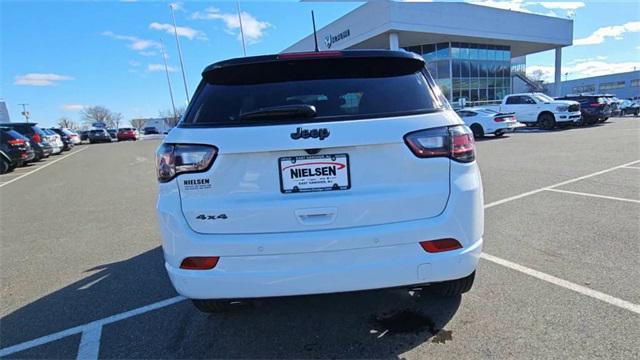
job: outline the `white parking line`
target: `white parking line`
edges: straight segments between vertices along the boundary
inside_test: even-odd
[[[640,167],[638,166],[626,166],[622,168],[629,169],[640,169]]]
[[[556,189],[550,188],[552,189],[546,189],[546,191],[550,191],[554,192],[570,194],[590,197],[606,199],[613,200],[629,202],[636,203],[640,203],[640,200],[616,197],[601,195],[589,193],[579,192],[570,191],[566,190]]]
[[[29,175],[34,173],[55,163],[66,158],[74,155],[87,149],[88,149],[88,147],[84,147],[71,153],[58,158],[57,159],[50,162],[45,163],[29,172],[22,174],[21,175],[6,182],[0,184],[0,188],[18,180]]]
[[[579,293],[629,311],[640,314],[640,305],[629,302],[606,294],[553,276],[500,258],[491,255],[486,253],[482,253],[481,258],[502,266],[515,270],[539,279],[556,285]]]
[[[138,308],[88,323],[35,339],[1,349],[0,350],[0,357],[3,357],[38,346],[42,345],[73,335],[87,331],[89,333],[88,338],[83,342],[81,339],[81,344],[91,344],[99,348],[100,334],[95,328],[101,328],[105,325],[168,306],[172,305],[185,300],[183,296],[175,296],[175,297],[164,300]],[[85,347],[86,353],[88,352],[91,347]]]
[[[77,355],[77,360],[91,360],[98,359],[100,345],[100,341],[102,330],[102,326],[95,326],[87,328],[83,331]]]
[[[548,186],[540,188],[507,198],[490,203],[485,205],[485,209],[490,208],[494,206],[502,204],[525,197],[532,195],[557,187],[565,185],[599,175],[618,169],[626,167],[633,164],[640,163],[640,160],[636,160],[631,162],[596,172],[586,175],[567,180],[565,181]]]

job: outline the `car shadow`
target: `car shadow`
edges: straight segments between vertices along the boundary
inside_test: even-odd
[[[404,353],[428,342],[442,344],[453,339],[453,331],[446,326],[460,307],[461,296],[449,298],[435,296],[420,290],[411,295],[408,291],[399,289],[386,289],[373,291],[270,299],[260,301],[255,305],[222,315],[193,314],[182,317],[185,323],[193,324],[192,333],[198,335],[185,338],[178,344],[168,346],[173,358],[193,358],[197,357],[294,359],[307,358],[399,358]],[[171,338],[166,338],[163,344],[172,344]],[[162,352],[153,355],[163,356]]]
[[[426,342],[444,343],[452,339],[452,333],[446,326],[460,307],[461,297],[446,298],[432,295],[423,289],[386,289],[348,293],[264,299],[250,302],[224,314],[205,314],[200,312],[187,301],[112,324],[104,328],[99,357],[128,358],[307,358],[311,357],[334,358],[384,358],[395,357]],[[159,247],[128,259],[88,269],[86,277],[15,310],[0,319],[0,348],[10,346],[150,304],[176,295],[165,272],[161,248]]]
[[[490,135],[486,135],[480,138],[475,138],[474,140],[478,142],[496,141],[497,140],[507,139],[511,137],[510,136],[509,134],[504,134],[504,135],[497,137],[499,136]]]

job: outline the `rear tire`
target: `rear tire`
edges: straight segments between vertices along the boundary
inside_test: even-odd
[[[428,290],[439,295],[449,297],[458,296],[469,291],[472,287],[474,282],[475,275],[475,271],[466,277],[459,279],[442,282],[433,284],[427,287]]]
[[[226,312],[232,309],[235,306],[231,302],[231,300],[224,300],[202,299],[191,299],[194,306],[200,311],[206,313],[217,313]]]
[[[481,125],[477,124],[472,124],[470,127],[473,133],[475,139],[479,139],[484,137],[484,131]]]
[[[4,158],[0,158],[0,174],[4,174],[10,171],[10,165],[8,161]]]
[[[546,130],[552,130],[555,126],[556,124],[554,116],[552,114],[544,113],[539,116],[538,120],[538,124],[539,128]]]

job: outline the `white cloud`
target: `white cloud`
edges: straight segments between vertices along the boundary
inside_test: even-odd
[[[129,63],[130,66],[134,67],[138,67],[142,64],[139,62],[134,60],[130,60]]]
[[[226,28],[226,32],[237,35],[238,39],[241,39],[239,19],[237,13],[221,13],[219,9],[211,7],[201,12],[196,12],[192,14],[192,19],[213,20],[222,20],[225,24]],[[250,14],[242,10],[241,14],[244,36],[248,43],[257,43],[264,36],[266,28],[267,29],[273,26],[269,22],[258,20]]]
[[[622,35],[628,32],[640,32],[640,21],[633,22],[629,22],[622,25],[608,26],[599,28],[590,35],[584,38],[578,39],[574,41],[573,45],[591,45],[603,43],[607,38],[613,38],[617,40],[622,39]]]
[[[562,78],[564,81],[564,74],[568,72],[569,78],[574,79],[596,76],[611,74],[616,73],[633,71],[634,69],[640,69],[640,62],[606,62],[601,60],[587,59],[580,61],[577,58],[578,62],[569,62],[573,65],[562,66]],[[527,65],[527,74],[530,75],[539,70],[543,75],[544,82],[554,82],[554,66],[534,65]]]
[[[154,50],[160,49],[160,44],[157,42],[152,40],[142,39],[135,36],[126,35],[122,35],[116,34],[111,31],[105,31],[100,34],[102,35],[117,40],[128,41],[128,47],[133,50],[138,52],[142,55],[148,56],[157,54]]]
[[[467,2],[474,4],[508,10],[530,13],[534,13],[542,15],[557,17],[559,16],[554,10],[565,10],[568,17],[573,17],[576,9],[585,7],[585,3],[580,1],[556,2],[543,1],[543,2],[516,0],[468,0]],[[528,7],[537,5],[540,6],[548,11],[534,11],[528,8]]]
[[[58,82],[72,80],[75,78],[69,76],[50,73],[29,73],[27,74],[15,76],[14,85],[37,86],[45,86],[56,85]]]
[[[202,40],[207,40],[206,36],[203,32],[193,28],[187,27],[176,26],[175,28],[178,35],[185,37],[191,40],[195,38]],[[166,23],[162,23],[152,22],[149,26],[150,29],[164,31],[169,34],[174,35],[174,26]]]
[[[79,111],[86,107],[88,105],[76,104],[66,104],[62,106],[61,105],[62,110],[69,111]]]
[[[576,1],[578,2],[538,2],[539,5],[545,8],[550,9],[573,10],[579,9],[580,8],[585,7],[585,3],[580,1]]]
[[[468,2],[473,4],[508,10],[530,13],[531,11],[525,7],[526,5],[523,0],[500,1],[494,0],[473,0]]]
[[[147,69],[148,72],[154,72],[165,71],[165,66],[162,64],[148,64]],[[171,66],[167,66],[167,68],[169,72],[174,72],[178,70],[176,68]]]

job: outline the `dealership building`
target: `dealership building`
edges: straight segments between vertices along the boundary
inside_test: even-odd
[[[640,96],[640,70],[625,72],[585,78],[565,81],[561,81],[561,90],[562,94],[579,94],[583,93],[598,94],[612,94],[621,99],[627,99],[631,98],[638,99]],[[555,84],[549,84],[547,88],[551,89],[555,87]]]
[[[468,101],[485,101],[498,100],[508,93],[524,91],[535,84],[525,76],[526,55],[555,49],[555,83],[560,84],[562,48],[572,44],[573,34],[573,20],[499,9],[465,3],[444,3],[377,1],[364,4],[317,31],[319,50],[366,49],[403,49],[420,54],[424,58],[431,73],[449,100],[455,102],[464,97]],[[314,47],[314,38],[312,34],[287,48],[283,52],[313,51]],[[561,95],[561,87],[552,89],[553,94]]]

